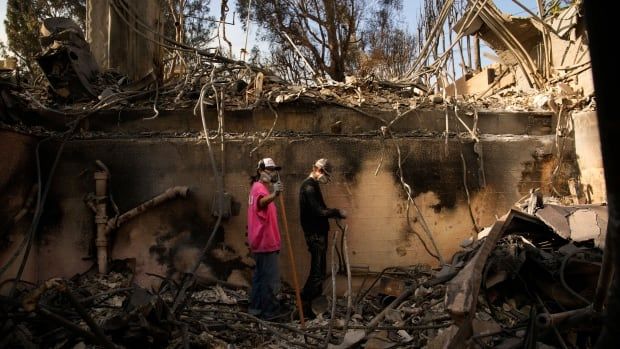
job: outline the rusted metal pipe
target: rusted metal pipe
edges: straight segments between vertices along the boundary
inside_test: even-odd
[[[536,325],[541,328],[547,328],[558,325],[576,318],[581,318],[583,319],[593,314],[594,313],[592,307],[588,306],[583,308],[557,313],[552,314],[548,313],[542,313],[537,315],[536,320]]]
[[[107,167],[103,162],[97,160],[96,163],[103,170],[94,172],[95,186],[95,195],[94,199],[95,203],[87,203],[88,206],[95,210],[95,222],[97,229],[95,244],[97,248],[97,260],[99,273],[106,274],[108,267],[108,248],[109,250],[108,237],[110,232],[117,228],[125,222],[147,210],[162,203],[178,196],[186,198],[189,192],[189,187],[173,187],[168,189],[163,193],[143,203],[136,207],[113,219],[109,219],[107,215],[107,208],[110,173]],[[113,207],[117,210],[116,206]]]
[[[367,328],[366,332],[368,333],[372,331],[386,315],[391,309],[393,309],[399,305],[414,293],[415,287],[412,286],[400,295],[370,321],[366,327]]]
[[[110,233],[124,223],[151,208],[177,197],[187,197],[189,193],[189,188],[184,186],[171,187],[161,194],[149,200],[113,219],[108,219],[107,212],[107,200],[109,173],[106,169],[106,171],[98,171],[94,173],[95,183],[95,221],[97,228],[97,233],[96,242],[99,273],[106,274],[108,265],[108,237]]]
[[[550,327],[552,331],[555,335],[561,348],[565,349],[569,349],[564,339],[553,322],[551,320],[550,323]],[[536,297],[536,300],[542,310],[543,310],[544,314],[551,315],[551,314],[545,304],[542,300],[538,293],[534,292],[534,296]]]
[[[401,294],[386,307],[378,314],[364,327],[364,335],[359,337],[355,340],[350,343],[344,344],[343,342],[343,348],[349,348],[356,347],[358,343],[368,338],[368,335],[375,330],[375,329],[384,318],[389,311],[393,309],[399,305],[414,293],[414,291],[417,286],[413,285]],[[353,325],[348,328],[355,328]]]
[[[108,232],[118,227],[124,223],[151,208],[159,205],[169,200],[173,199],[177,197],[187,197],[189,193],[189,188],[185,186],[178,186],[167,189],[166,191],[159,195],[120,215],[116,220],[110,220],[107,225]]]

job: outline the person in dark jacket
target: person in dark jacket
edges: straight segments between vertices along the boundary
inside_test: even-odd
[[[330,162],[323,158],[316,161],[308,178],[303,181],[300,188],[299,201],[300,199],[300,219],[305,238],[311,257],[311,264],[310,271],[302,292],[302,299],[304,306],[304,313],[312,318],[311,307],[312,301],[322,294],[323,282],[326,277],[326,256],[329,225],[328,218],[346,218],[345,212],[341,210],[333,208],[327,208],[319,185],[329,183],[332,169]]]

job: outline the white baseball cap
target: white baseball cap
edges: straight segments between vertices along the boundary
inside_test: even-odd
[[[282,168],[281,167],[276,165],[276,164],[272,158],[262,158],[258,163],[258,169],[263,169],[267,168],[276,170],[280,170]]]

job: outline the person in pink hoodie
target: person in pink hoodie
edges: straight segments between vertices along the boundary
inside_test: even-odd
[[[252,183],[248,201],[248,243],[256,263],[255,269],[252,281],[252,286],[248,311],[251,314],[264,319],[270,320],[280,316],[282,312],[277,296],[280,290],[279,253],[281,246],[281,239],[278,224],[277,210],[274,201],[283,191],[283,186],[279,179],[278,171],[282,168],[276,165],[273,159],[265,158],[259,161],[256,171],[256,175],[252,177]]]

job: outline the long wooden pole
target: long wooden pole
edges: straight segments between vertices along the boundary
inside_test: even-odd
[[[304,327],[305,325],[305,320],[304,316],[300,289],[297,275],[295,259],[293,254],[290,236],[288,225],[286,212],[283,197],[282,195],[279,195],[280,203],[280,207],[282,214],[282,219],[286,235],[286,239],[293,277],[293,281],[296,295],[296,301],[298,310],[300,317],[301,326]]]

